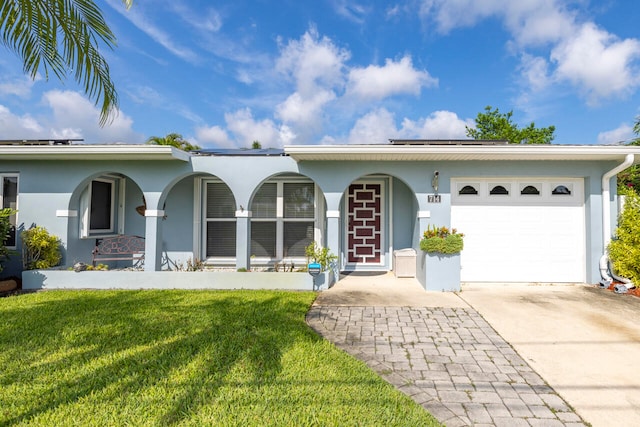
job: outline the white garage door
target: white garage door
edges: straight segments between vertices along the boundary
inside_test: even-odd
[[[452,227],[465,234],[464,249],[461,255],[461,281],[468,282],[583,282],[585,278],[585,248],[584,187],[582,179],[533,179],[529,178],[487,179],[465,179],[452,179]]]

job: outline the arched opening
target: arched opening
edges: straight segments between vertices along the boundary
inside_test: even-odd
[[[414,191],[401,179],[388,174],[369,174],[360,177],[349,184],[342,197],[342,237],[341,241],[342,251],[342,269],[347,271],[364,270],[387,270],[393,268],[392,254],[395,249],[413,248],[416,246],[418,229],[417,219],[418,203]]]
[[[109,171],[104,171],[92,175],[81,181],[75,189],[69,201],[67,227],[67,238],[65,264],[71,264],[77,262],[91,263],[93,249],[99,239],[123,234],[145,236],[145,220],[135,209],[142,204],[143,194],[139,186],[132,178],[120,173]]]

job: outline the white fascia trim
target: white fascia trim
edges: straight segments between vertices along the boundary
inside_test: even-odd
[[[296,160],[305,160],[320,156],[330,156],[336,160],[350,160],[352,156],[381,155],[390,157],[411,155],[456,156],[463,155],[485,159],[489,157],[498,160],[502,158],[510,160],[526,160],[553,159],[564,160],[568,158],[578,160],[613,160],[622,159],[628,154],[634,154],[636,163],[640,163],[640,148],[629,146],[600,146],[586,145],[582,146],[552,145],[533,145],[469,146],[409,145],[405,146],[373,144],[371,145],[324,145],[320,146],[306,145],[292,145],[283,147],[285,152]]]
[[[65,145],[43,146],[0,146],[0,157],[26,160],[30,159],[37,160],[177,160],[187,162],[191,159],[191,154],[170,146],[165,146],[133,144],[88,144],[86,145]]]

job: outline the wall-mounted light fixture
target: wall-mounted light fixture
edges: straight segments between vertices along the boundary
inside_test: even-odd
[[[433,177],[431,183],[435,193],[439,192],[438,191],[439,179],[439,173],[436,169],[436,171],[434,171]]]

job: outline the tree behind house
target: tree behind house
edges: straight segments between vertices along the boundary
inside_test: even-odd
[[[187,141],[183,139],[182,135],[177,133],[170,133],[163,137],[151,136],[146,142],[146,144],[155,145],[166,145],[173,146],[180,149],[184,151],[191,151],[200,149],[201,147],[194,145]]]
[[[555,126],[551,126],[544,128],[537,128],[532,121],[527,127],[520,129],[517,124],[512,122],[513,110],[506,113],[500,113],[498,108],[492,109],[492,106],[486,106],[483,114],[479,112],[475,120],[476,125],[474,129],[466,125],[466,132],[467,136],[477,140],[505,140],[512,144],[550,144],[554,138]]]

